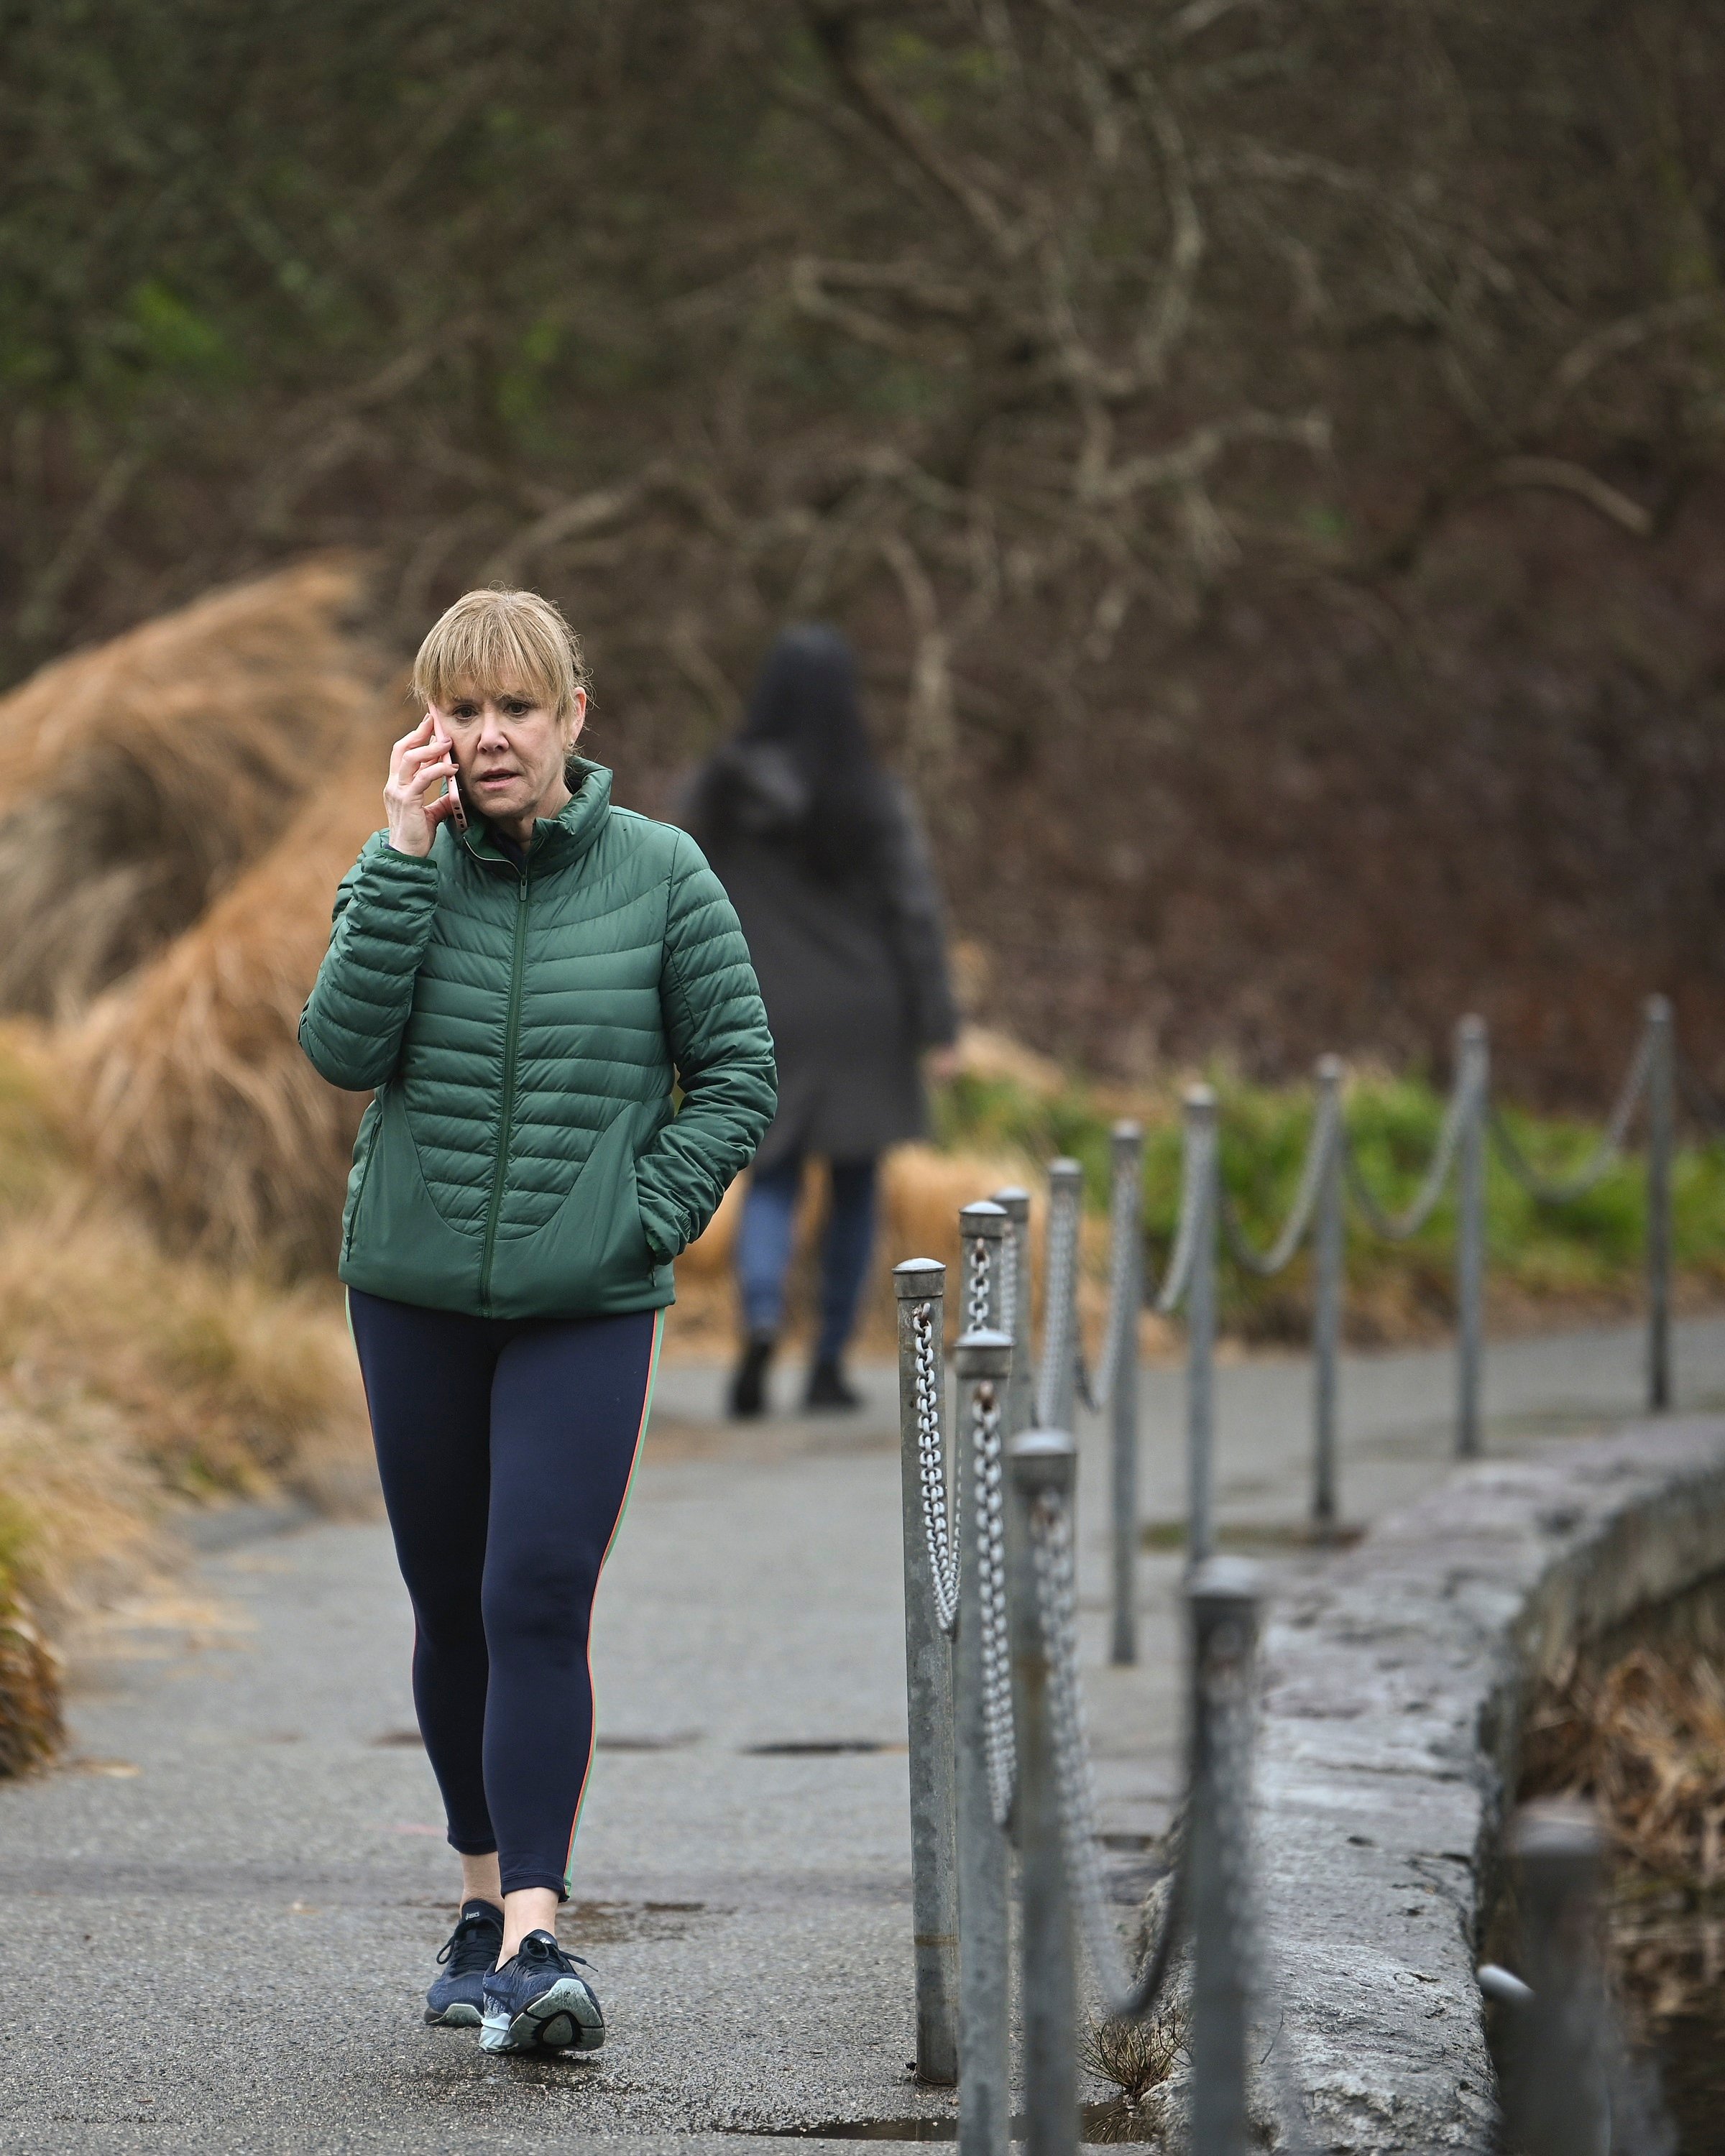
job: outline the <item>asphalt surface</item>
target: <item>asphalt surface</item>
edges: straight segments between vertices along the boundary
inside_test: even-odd
[[[8,2004],[0,2058],[0,2149],[407,2152],[629,2148],[737,2153],[785,2145],[766,2133],[830,2121],[950,2116],[951,2097],[913,2086],[895,1381],[869,1372],[870,1408],[842,1421],[778,1420],[738,1435],[715,1421],[717,1373],[666,1368],[644,1465],[600,1595],[595,1637],[601,1737],[565,1941],[592,1960],[613,2036],[593,2065],[487,2059],[470,2033],[426,2030],[420,1999],[451,1916],[456,1875],[408,1697],[408,1614],[381,1525],[294,1525],[255,1512],[208,1523],[193,1567],[82,1636],[70,1666],[71,1762],[48,1775],[0,1788],[0,1974]],[[1081,1477],[1087,1684],[1109,1855],[1122,1902],[1133,1899],[1178,1784],[1178,1553],[1154,1550],[1142,1566],[1142,1661],[1130,1671],[1101,1667],[1104,1475],[1097,1436],[1086,1434]],[[1273,1569],[1323,1561],[1283,1545],[1306,1503],[1309,1373],[1295,1360],[1241,1363],[1220,1373],[1219,1515],[1225,1527],[1260,1530]],[[1438,1353],[1349,1358],[1344,1388],[1343,1509],[1362,1522],[1427,1487],[1449,1470],[1450,1358]],[[1489,1445],[1610,1424],[1639,1407],[1639,1337],[1629,1328],[1497,1346],[1488,1367]],[[1175,1518],[1182,1502],[1178,1374],[1153,1371],[1144,1384],[1144,1514]],[[1679,1391],[1686,1405],[1725,1400],[1725,1321],[1679,1327]]]

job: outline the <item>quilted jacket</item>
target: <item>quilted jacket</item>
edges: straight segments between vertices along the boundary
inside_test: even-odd
[[[675,1299],[671,1260],[704,1227],[773,1117],[776,1088],[772,1040],[746,946],[732,906],[692,839],[611,803],[609,771],[572,757],[572,800],[556,819],[538,821],[523,865],[511,860],[477,820],[465,835],[440,825],[429,857],[408,857],[375,834],[338,889],[331,941],[300,1023],[300,1044],[323,1076],[345,1089],[377,1088],[358,1134],[344,1214],[340,1274],[352,1286],[421,1306],[506,1318],[605,1314],[658,1307]]]

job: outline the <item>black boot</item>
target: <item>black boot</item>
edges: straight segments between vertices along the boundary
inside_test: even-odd
[[[816,1362],[809,1379],[804,1404],[806,1409],[814,1411],[859,1409],[864,1404],[862,1397],[847,1383],[837,1358],[825,1358]]]
[[[772,1335],[757,1334],[749,1338],[732,1378],[730,1394],[730,1414],[737,1419],[757,1418],[765,1413],[768,1407],[766,1382],[768,1369],[776,1345]]]

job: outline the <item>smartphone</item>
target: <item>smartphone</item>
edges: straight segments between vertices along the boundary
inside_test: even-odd
[[[446,796],[451,805],[451,819],[458,832],[465,832],[469,827],[469,821],[461,795],[457,777],[453,773],[446,783]],[[437,721],[434,718],[434,738],[454,760],[452,745],[445,731]]]

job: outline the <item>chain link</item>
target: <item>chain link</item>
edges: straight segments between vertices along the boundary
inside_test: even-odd
[[[1037,1373],[1036,1419],[1042,1428],[1054,1427],[1058,1419],[1063,1381],[1076,1358],[1073,1331],[1076,1276],[1082,1202],[1081,1189],[1064,1188],[1050,1196],[1042,1353]]]
[[[1086,1405],[1095,1414],[1105,1413],[1111,1398],[1119,1369],[1126,1356],[1134,1352],[1138,1296],[1135,1291],[1136,1260],[1142,1241],[1142,1178],[1137,1159],[1117,1166],[1111,1196],[1110,1297],[1099,1371],[1094,1377],[1086,1364],[1081,1327],[1074,1338],[1077,1389]]]
[[[1042,1492],[1030,1510],[1030,1546],[1040,1630],[1050,1675],[1050,1719],[1063,1856],[1069,1890],[1103,1992],[1110,2020],[1142,2019],[1168,1980],[1183,1901],[1182,1870],[1178,1869],[1156,1943],[1136,1973],[1127,1967],[1109,1910],[1097,1833],[1095,1785],[1088,1746],[1077,1650],[1076,1569],[1070,1510],[1058,1493]]]
[[[1011,1818],[1016,1788],[1017,1763],[1006,1593],[1003,1474],[1002,1406],[993,1382],[984,1379],[977,1384],[973,1398],[972,1437],[973,1500],[977,1507],[978,1567],[978,1595],[985,1743],[992,1809],[996,1823],[1004,1830]]]
[[[1001,1276],[995,1327],[1012,1337],[1017,1348],[1019,1273],[1019,1224],[1009,1215],[1001,1242]]]
[[[970,1244],[967,1301],[966,1330],[982,1331],[991,1327],[991,1281],[993,1271],[993,1253],[990,1237],[976,1236]]]
[[[936,1368],[933,1303],[920,1302],[912,1306],[912,1318],[920,1484],[931,1580],[938,1626],[942,1634],[951,1637],[957,1625],[960,1572],[957,1493],[949,1515],[947,1484],[946,1446]]]
[[[1444,1194],[1468,1117],[1481,1104],[1482,1071],[1471,1061],[1457,1077],[1425,1182],[1409,1207],[1398,1215],[1385,1211],[1363,1178],[1352,1142],[1345,1142],[1344,1163],[1349,1188],[1371,1229],[1384,1240],[1404,1242],[1418,1234],[1430,1220]]]
[[[1490,1111],[1490,1128],[1500,1157],[1511,1175],[1539,1203],[1554,1206],[1571,1203],[1589,1194],[1601,1183],[1620,1157],[1628,1131],[1652,1072],[1654,1030],[1645,1028],[1605,1130],[1589,1161],[1571,1176],[1557,1181],[1545,1179],[1532,1168],[1495,1105]]]
[[[1220,1222],[1232,1256],[1245,1270],[1260,1277],[1270,1278],[1281,1272],[1296,1255],[1309,1229],[1340,1131],[1339,1104],[1332,1092],[1321,1099],[1292,1208],[1280,1235],[1267,1251],[1256,1250],[1245,1235],[1226,1187],[1219,1188]]]
[[[1214,1126],[1209,1126],[1194,1140],[1189,1137],[1184,1151],[1181,1208],[1174,1247],[1162,1287],[1153,1305],[1158,1316],[1171,1316],[1186,1296],[1190,1285],[1203,1209],[1208,1204],[1217,1158],[1217,1141]]]

